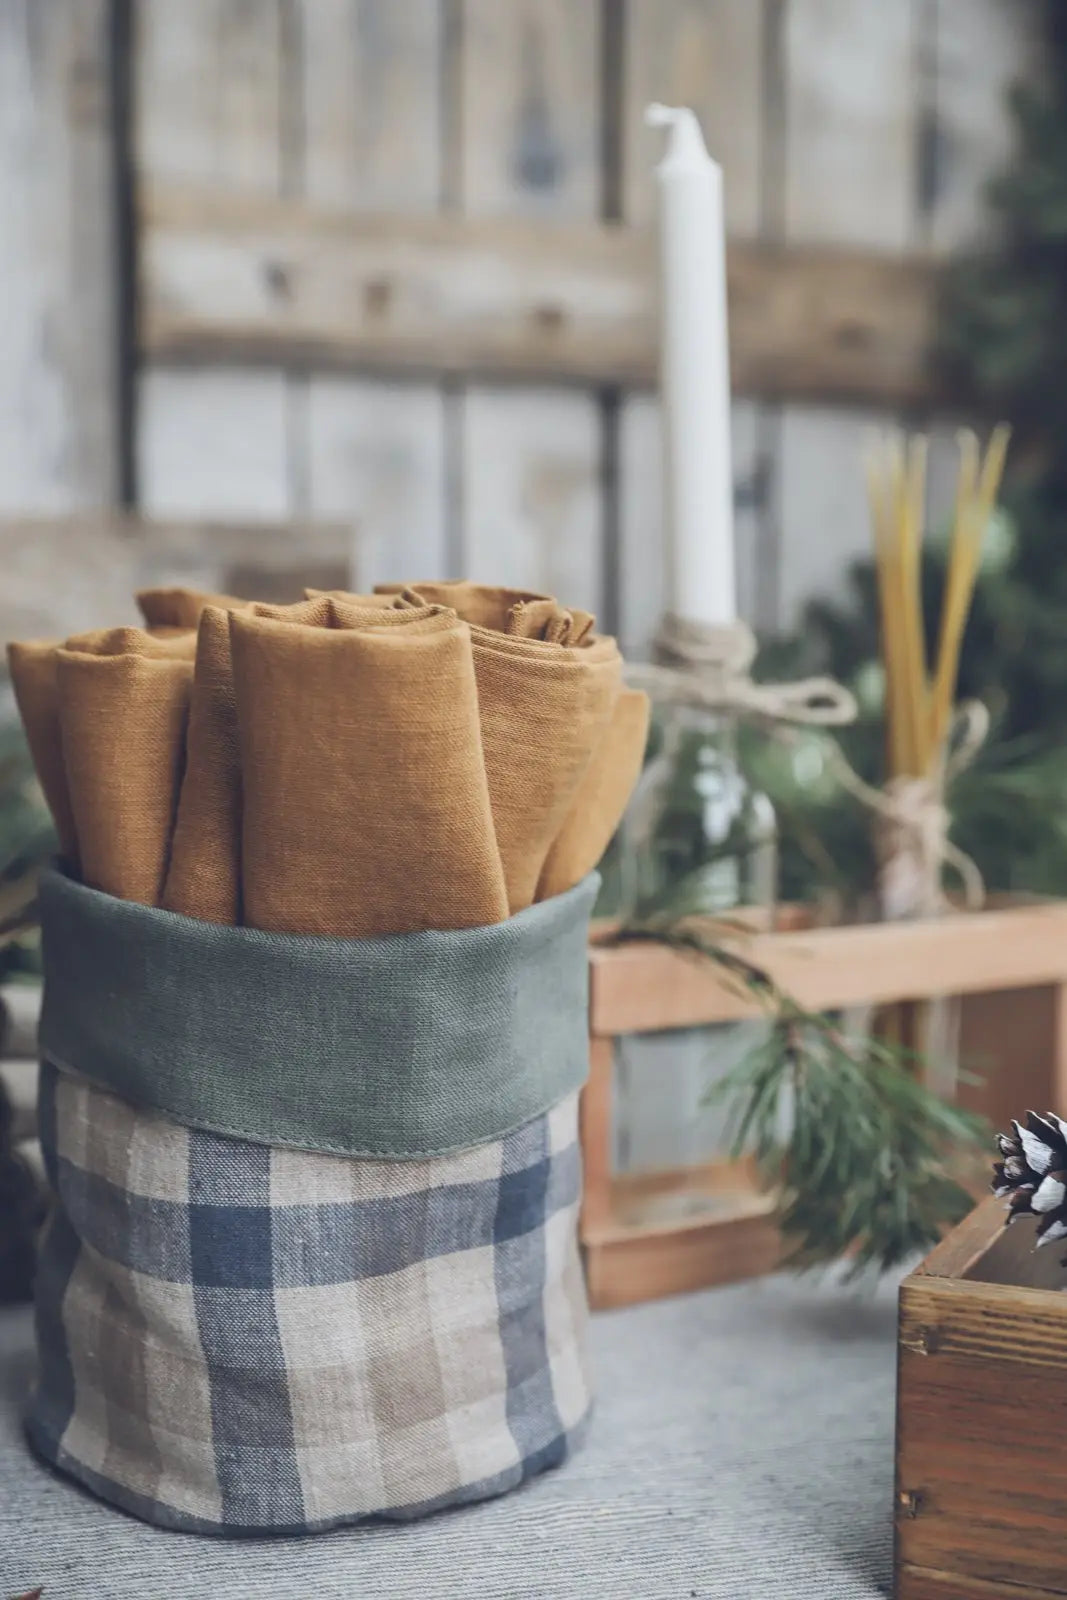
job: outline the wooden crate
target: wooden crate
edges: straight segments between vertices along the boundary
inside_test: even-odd
[[[1067,1595],[1067,1298],[1062,1244],[1033,1252],[1034,1222],[1021,1220],[1005,1231],[1002,1203],[990,1198],[953,1231],[901,1286],[898,1349],[895,1592],[897,1600],[1052,1600]]]
[[[652,943],[612,946],[594,941],[590,954],[590,1077],[581,1102],[585,1183],[581,1227],[590,1299],[595,1309],[616,1306],[765,1273],[781,1260],[772,1202],[759,1192],[745,1163],[723,1163],[680,1171],[619,1175],[612,1168],[611,1105],[615,1042],[620,1036],[743,1020],[761,1014],[750,997],[723,982],[709,962]],[[975,1016],[964,1020],[964,1045],[988,1053],[989,1083],[969,1101],[998,1121],[1032,1103],[1067,1112],[1067,903],[998,904],[982,912],[911,923],[753,933],[744,952],[804,1006],[820,1010],[958,995],[976,998]]]

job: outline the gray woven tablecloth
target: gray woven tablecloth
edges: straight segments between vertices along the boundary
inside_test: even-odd
[[[42,1584],[46,1600],[396,1600],[693,1600],[863,1600],[890,1592],[895,1284],[862,1299],[817,1281],[776,1278],[598,1316],[592,1325],[599,1403],[588,1443],[579,1457],[510,1497],[412,1525],[366,1527],[303,1540],[232,1543],[153,1530],[97,1503],[32,1460],[17,1422],[33,1367],[29,1314],[0,1313],[0,1600]]]

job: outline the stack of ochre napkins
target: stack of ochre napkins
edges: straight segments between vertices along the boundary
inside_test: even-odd
[[[313,592],[296,605],[276,606],[179,590],[152,590],[138,597],[147,626],[79,635],[61,644],[12,644],[8,653],[16,697],[68,871],[106,893],[222,924],[354,937],[491,924],[574,885],[596,865],[620,817],[641,765],[647,730],[648,702],[623,686],[615,640],[595,634],[593,618],[547,597],[462,583],[395,585],[371,596]]]

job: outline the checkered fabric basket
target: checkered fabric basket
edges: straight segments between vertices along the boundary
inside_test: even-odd
[[[115,901],[55,878],[43,890],[47,998],[42,1022],[41,1137],[56,1201],[42,1246],[37,1293],[39,1376],[27,1429],[39,1454],[118,1506],[163,1526],[227,1535],[318,1531],[373,1515],[404,1519],[503,1492],[565,1458],[589,1411],[584,1294],[575,1238],[578,1196],[577,1089],[585,1064],[585,926],[595,884],[491,929],[373,941],[293,940],[215,928]],[[289,1061],[299,1087],[279,1097],[290,1040],[269,1032],[298,989],[320,1025],[311,1060]],[[368,1021],[366,974],[383,953],[398,973],[388,1029],[376,1004]],[[320,1127],[313,1114],[324,1038],[336,1067]],[[183,941],[215,976],[199,995],[185,987],[196,967]],[[249,1006],[264,998],[262,960],[275,993],[267,1017],[249,1022]],[[445,1086],[429,1123],[412,1087]],[[494,1041],[513,1069],[494,1078],[486,1066]],[[238,1059],[248,1075],[235,1098],[226,1078]],[[215,1093],[203,1093],[204,1117],[192,1115],[205,1068]],[[387,1125],[389,1075],[396,1104],[413,1108]],[[262,1072],[247,1068],[254,1036],[261,1040]],[[283,1137],[300,1105],[299,1140]],[[194,1057],[214,1031],[215,1056]],[[435,976],[428,991],[416,981],[429,965]],[[465,1117],[478,1135],[457,1140]]]

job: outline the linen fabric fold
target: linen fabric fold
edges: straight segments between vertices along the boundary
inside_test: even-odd
[[[440,605],[453,609],[462,619],[475,625],[506,633],[510,631],[509,622],[515,610],[533,602],[558,609],[556,602],[549,597],[535,592],[473,583],[466,580],[443,581],[377,585],[375,593],[384,597],[407,598],[408,602]]]
[[[134,626],[120,626],[84,632],[67,638],[63,649],[83,655],[116,657],[129,655],[153,659],[181,660],[193,662],[196,650],[196,634],[194,629],[170,629],[162,636]]]
[[[213,593],[178,587],[160,587],[138,591],[135,598],[148,630],[196,630],[204,609],[209,606],[222,610],[243,609],[250,605],[251,601],[220,593]]]
[[[508,910],[482,751],[478,698],[468,629],[453,612],[430,608],[406,611],[352,606],[327,598],[310,603],[332,609],[333,627],[300,626],[277,618],[231,613],[230,628],[243,789],[242,862],[245,919],[250,926],[276,931],[341,934],[350,937],[480,925],[503,920]]]
[[[472,643],[487,783],[511,914],[533,903],[548,851],[564,823],[589,762],[609,722],[621,682],[621,659],[614,641],[602,638],[577,649],[472,628]]]
[[[167,809],[168,772],[183,760],[184,728],[178,709],[186,698],[196,635],[180,630],[163,639],[137,628],[119,627],[80,634],[59,643],[11,643],[8,656],[15,693],[37,775],[55,824],[61,858],[98,887],[121,884],[136,891],[129,897],[145,900],[165,858],[170,838],[160,841],[157,811]],[[100,666],[101,661],[156,662],[150,668]],[[138,795],[149,795],[151,817],[138,814]],[[120,806],[112,817],[107,814],[112,803]]]
[[[240,920],[240,854],[241,788],[227,611],[209,605],[200,613],[194,674],[190,695],[186,761],[176,813],[173,841],[161,902],[164,908],[216,923],[237,924]]]
[[[166,874],[185,752],[185,738],[193,665],[184,637],[163,641],[136,630],[123,629],[73,642],[77,647],[57,651],[57,680],[62,750],[83,882],[112,895],[148,905],[159,905]]]
[[[550,597],[523,591],[485,588],[469,583],[413,584],[386,590],[414,604],[420,600],[450,604],[470,624],[487,779],[511,914],[531,904],[538,896],[548,854],[576,804],[586,771],[597,749],[609,763],[616,746],[607,734],[621,686],[622,663],[615,640],[593,634],[593,618],[587,613],[566,608]],[[597,863],[589,852],[607,825],[612,797],[621,802],[603,843],[609,840],[625,805],[630,785],[596,785],[597,822],[586,831],[576,819],[552,872],[556,892],[577,882]],[[626,760],[639,732],[638,704],[647,707],[645,696],[638,696],[619,728],[620,754]],[[577,874],[568,881],[563,873],[572,867]]]
[[[291,608],[273,607],[181,590],[146,591],[137,597],[148,615],[198,615],[196,662],[190,700],[186,763],[178,804],[170,863],[162,897],[163,908],[217,923],[236,924],[241,920],[240,847],[241,817],[241,783],[228,614],[232,609],[274,614],[291,610],[310,617],[311,609],[302,605]]]
[[[59,709],[58,664],[58,646],[54,641],[10,642],[7,652],[12,685],[37,777],[56,830],[60,857],[71,870],[77,871],[79,865],[77,835],[63,753]]]
[[[647,742],[650,711],[648,698],[644,693],[627,689],[618,694],[608,723],[582,777],[566,817],[547,852],[537,886],[536,900],[550,900],[582,880],[601,860],[619,824],[642,767]]]
[[[11,645],[11,671],[38,774],[56,824],[63,858],[104,891],[219,924],[358,936],[493,923],[574,885],[593,867],[617,823],[640,762],[648,712],[644,698],[621,690],[621,659],[614,641],[596,635],[591,615],[532,591],[451,582],[385,586],[373,595],[313,592],[293,606],[272,606],[184,589],[144,590],[138,598],[148,626],[82,633],[64,644]]]

